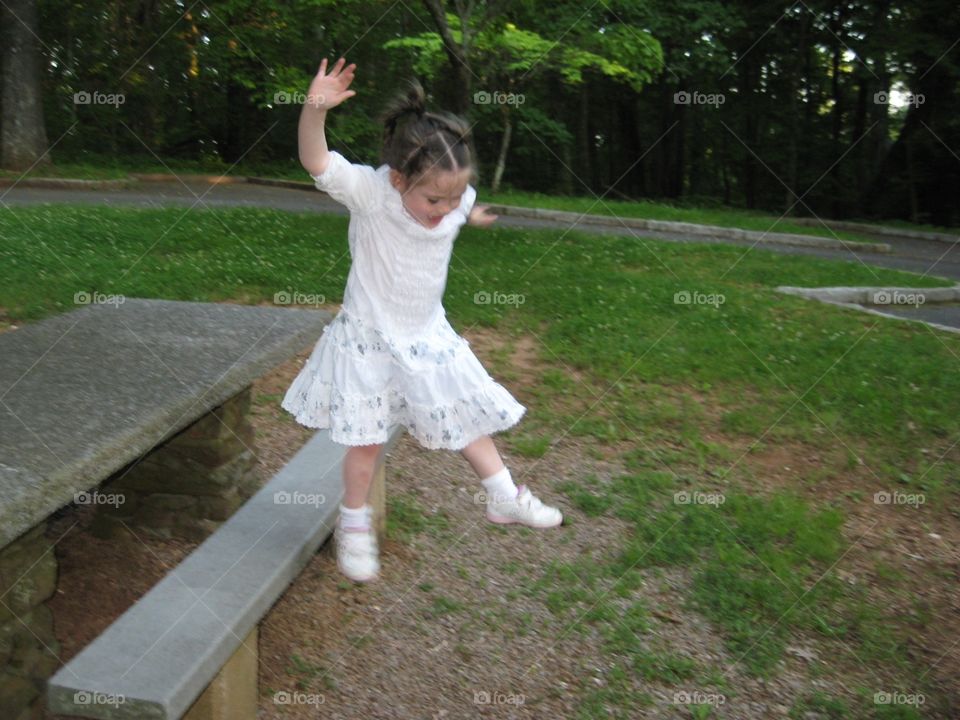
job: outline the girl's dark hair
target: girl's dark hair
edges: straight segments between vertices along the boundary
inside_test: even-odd
[[[395,97],[388,105],[381,119],[384,126],[382,160],[409,181],[415,179],[432,170],[457,171],[467,168],[471,169],[471,181],[475,181],[475,170],[473,166],[469,142],[469,126],[462,118],[447,112],[431,112],[426,110],[424,89],[416,79],[410,81],[407,89]]]

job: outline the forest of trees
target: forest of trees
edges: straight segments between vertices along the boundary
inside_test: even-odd
[[[330,116],[330,143],[354,161],[378,162],[378,111],[407,77],[419,76],[435,105],[463,113],[473,124],[483,183],[534,191],[728,205],[835,218],[896,218],[947,226],[960,223],[956,199],[960,178],[960,18],[955,0],[772,1],[656,0],[577,2],[397,0],[126,0],[4,0],[2,36],[2,165],[25,170],[47,149],[53,163],[137,156],[296,164],[297,101],[324,56],[357,62],[356,96]]]

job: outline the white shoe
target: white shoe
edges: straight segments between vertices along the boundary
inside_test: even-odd
[[[335,538],[338,568],[348,578],[357,582],[366,582],[374,579],[378,576],[379,570],[378,551],[375,531],[371,528],[367,530],[342,529],[338,524],[335,531]]]
[[[521,485],[517,496],[513,499],[500,502],[491,501],[487,505],[487,519],[494,523],[503,524],[518,523],[537,528],[547,528],[559,525],[563,519],[561,511],[557,508],[545,505],[528,489],[526,485]]]

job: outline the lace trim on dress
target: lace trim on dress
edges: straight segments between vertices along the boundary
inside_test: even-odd
[[[485,390],[440,406],[418,406],[409,402],[395,387],[373,395],[343,394],[327,381],[316,380],[296,389],[284,400],[283,407],[294,414],[298,423],[315,428],[330,428],[332,440],[345,445],[359,445],[381,443],[387,441],[390,422],[401,423],[425,448],[460,450],[478,437],[504,430],[516,424],[526,411],[502,386],[495,384]]]

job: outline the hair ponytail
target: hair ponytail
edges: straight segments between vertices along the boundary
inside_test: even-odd
[[[389,102],[381,118],[384,127],[383,136],[382,161],[402,174],[409,181],[433,169],[452,171],[473,169],[469,141],[469,125],[461,118],[448,112],[431,112],[426,110],[426,94],[420,82],[415,79],[408,82],[408,87]]]
[[[407,116],[412,116],[420,119],[426,112],[425,104],[426,100],[425,91],[417,79],[409,81],[407,89],[403,93],[396,95],[386,108],[381,118],[384,128],[384,145],[389,144],[396,134],[398,125]]]

